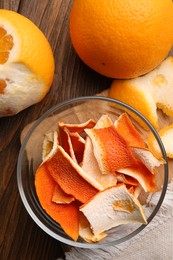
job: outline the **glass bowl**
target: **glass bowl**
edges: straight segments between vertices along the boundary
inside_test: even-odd
[[[117,100],[101,96],[88,96],[72,99],[64,102],[53,107],[45,113],[36,121],[30,126],[28,128],[27,132],[23,138],[22,145],[19,153],[17,169],[17,177],[19,192],[24,205],[26,209],[34,221],[41,229],[54,238],[66,244],[73,246],[85,248],[97,248],[119,244],[126,241],[141,232],[150,222],[157,213],[163,201],[166,192],[168,181],[168,164],[165,149],[157,132],[147,120],[146,118],[133,108],[128,105]],[[135,223],[123,225],[113,228],[107,232],[108,236],[102,241],[95,243],[88,243],[80,239],[77,241],[73,241],[63,230],[58,223],[55,222],[41,207],[35,191],[34,180],[35,171],[41,162],[42,152],[42,143],[45,134],[53,130],[57,129],[57,122],[60,120],[64,120],[69,123],[80,123],[86,121],[91,118],[95,120],[99,119],[101,115],[106,114],[110,116],[114,120],[125,111],[130,113],[140,118],[149,130],[145,130],[131,117],[132,121],[140,133],[146,138],[148,134],[152,132],[159,146],[162,155],[166,163],[159,169],[160,189],[158,193],[156,206],[155,204],[154,207],[150,201],[151,194],[145,194],[145,203],[146,215],[148,223],[147,225]]]

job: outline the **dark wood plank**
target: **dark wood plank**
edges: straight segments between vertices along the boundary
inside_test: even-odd
[[[41,29],[48,39],[52,47],[54,54],[56,67],[54,80],[51,89],[45,98],[38,104],[31,106],[13,117],[0,118],[0,210],[0,259],[4,260],[27,259],[37,260],[55,259],[59,256],[63,256],[63,252],[60,243],[49,236],[40,229],[29,216],[24,207],[20,199],[17,186],[16,173],[17,160],[20,147],[20,133],[25,126],[36,119],[52,106],[62,101],[79,96],[89,95],[93,95],[109,87],[111,80],[96,73],[87,67],[77,56],[72,46],[69,33],[69,15],[73,0],[44,0],[40,1],[32,0],[0,0],[0,8],[10,9],[18,12],[24,15],[30,19]]]

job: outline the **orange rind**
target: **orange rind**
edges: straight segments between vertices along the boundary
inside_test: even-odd
[[[103,233],[102,233],[95,235],[93,233],[89,222],[85,216],[82,212],[79,212],[79,236],[85,240],[85,241],[89,243],[98,242],[105,238],[106,236],[107,238],[107,234]]]
[[[138,164],[134,165],[136,166],[133,166],[118,170],[118,172],[119,172],[132,177],[136,179],[140,184],[143,188],[145,192],[152,192],[156,191],[156,178],[155,174],[152,174],[148,169],[142,162],[138,161]]]
[[[100,168],[103,174],[114,173],[118,169],[119,169],[134,165],[136,162],[136,160],[131,151],[125,140],[119,134],[114,126],[108,126],[110,127],[95,129],[97,128],[90,129],[86,129],[85,131],[90,138],[91,138],[93,146],[94,154]]]
[[[53,156],[44,162],[45,167],[53,178],[59,185],[63,190],[65,193],[73,195],[76,199],[84,203],[98,192],[98,190],[102,189],[102,186],[96,181],[85,173],[80,166],[73,161],[71,157],[67,154],[61,146],[58,146],[57,150],[56,151]]]
[[[57,183],[56,184],[56,185],[54,189],[52,197],[52,201],[58,204],[68,204],[75,200],[75,199],[72,195],[68,194],[65,193]]]
[[[60,224],[63,229],[72,239],[76,241],[78,239],[79,233],[79,212],[77,204],[73,202],[69,204],[57,204],[53,202],[52,201],[52,197],[56,184],[56,183],[51,176],[47,170],[44,164],[40,165],[36,172],[35,177],[35,182],[36,192],[40,203],[42,207],[50,217]]]
[[[83,129],[89,128],[93,128],[95,126],[96,122],[94,120],[90,119],[89,120],[82,123],[76,124],[72,124],[66,123],[62,121],[59,122],[58,125],[60,128],[67,128],[69,132],[75,132],[80,134],[81,133],[85,130]]]
[[[156,189],[156,176],[157,168],[166,162],[160,157],[159,157],[148,148],[142,137],[131,121],[129,116],[124,112],[114,123],[109,115],[102,115],[96,123],[94,120],[89,120],[81,124],[69,124],[62,122],[58,122],[58,130],[50,133],[46,134],[43,143],[43,160],[36,172],[35,181],[36,191],[41,205],[52,218],[59,223],[67,234],[75,240],[80,236],[84,240],[89,243],[98,242],[108,236],[104,232],[109,229],[120,225],[135,222],[147,224],[146,216],[138,199],[142,189],[146,192],[154,192]],[[72,211],[75,228],[74,233],[69,225],[69,220],[65,225],[66,218],[71,209]],[[55,212],[61,209],[66,211],[58,218]],[[53,208],[58,207],[53,214]],[[64,215],[64,220],[61,219]]]
[[[162,110],[165,114],[169,116],[173,116],[173,87],[172,89],[173,81],[173,57],[170,56],[163,61],[159,66],[147,74],[143,76],[132,79],[126,80],[114,80],[111,85],[109,92],[109,97],[114,98],[121,101],[126,103],[134,108],[147,118],[153,126],[157,129],[159,128],[159,120],[157,110],[158,108]],[[129,113],[140,125],[146,129],[149,129],[140,118],[130,111]]]
[[[172,158],[173,158],[173,127],[173,123],[172,123],[168,125],[159,130],[158,133],[160,137],[166,151],[167,157]],[[150,134],[148,137],[147,142],[149,149],[152,153],[157,155],[158,158],[161,158],[162,156],[161,150],[153,134]]]
[[[102,189],[104,189],[108,187],[116,185],[117,181],[117,179],[116,174],[112,174],[110,173],[106,174],[102,174],[96,159],[94,155],[93,148],[93,146],[90,138],[87,136],[84,153],[83,160],[81,164],[82,169],[90,176],[96,180],[102,187]]]
[[[146,224],[147,222],[144,212],[140,203],[128,190],[122,183],[121,185],[111,187],[99,192],[91,199],[86,203],[80,207],[80,209],[88,220],[95,235],[99,234],[113,227],[123,224],[134,222],[138,222]]]
[[[157,168],[164,164],[165,164],[165,160],[163,158],[159,159],[154,156],[149,149],[145,148],[137,148],[133,147],[132,150],[136,158],[140,161],[147,167],[150,172],[154,174],[156,169]]]
[[[119,134],[123,136],[124,140],[125,139],[129,146],[139,147],[141,148],[145,148],[146,146],[143,138],[139,132],[133,124],[129,117],[127,113],[122,113],[114,123],[114,125],[116,128]]]

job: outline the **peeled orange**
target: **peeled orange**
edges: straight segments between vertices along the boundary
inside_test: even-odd
[[[8,10],[0,9],[0,116],[6,116],[15,114],[27,107],[40,101],[46,94],[51,86],[54,74],[54,59],[51,47],[47,39],[38,27],[31,21],[25,17],[15,12]]]
[[[70,16],[70,34],[73,45],[80,58],[89,66],[96,71],[106,76],[114,78],[133,78],[146,73],[150,71],[160,64],[161,61],[166,57],[170,50],[173,43],[173,4],[171,0],[152,0],[148,1],[144,0],[104,0],[100,1],[86,0],[74,0]]]

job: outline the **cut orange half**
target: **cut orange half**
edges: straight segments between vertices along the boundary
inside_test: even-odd
[[[49,42],[37,26],[28,19],[20,14],[9,10],[0,9],[0,82],[0,116],[6,116],[15,114],[25,108],[42,100],[49,90],[53,80],[54,72],[54,57]]]

